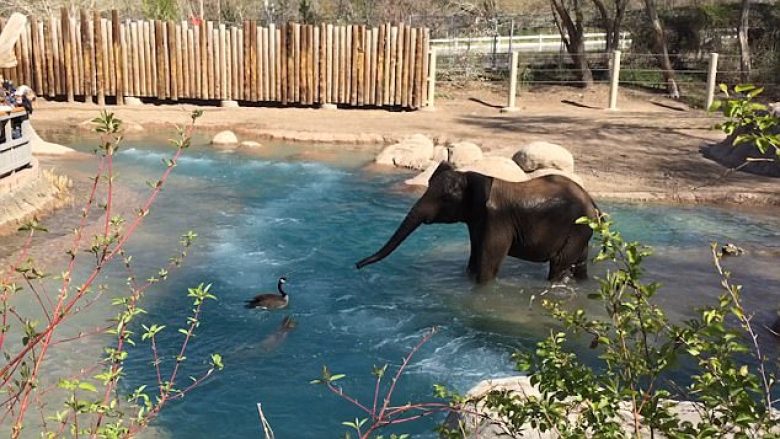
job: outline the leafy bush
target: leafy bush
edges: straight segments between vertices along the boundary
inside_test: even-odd
[[[191,231],[183,235],[181,241],[182,248],[169,260],[169,264],[143,281],[134,270],[135,263],[126,250],[126,244],[147,217],[181,154],[189,147],[194,124],[202,113],[198,111],[192,113],[190,125],[179,128],[178,137],[171,141],[175,152],[164,163],[165,168],[159,180],[149,183],[151,190],[144,204],[129,219],[122,216],[113,196],[117,179],[113,166],[114,157],[122,142],[121,121],[106,111],[93,121],[101,138],[97,152],[99,159],[98,169],[91,181],[91,188],[70,246],[64,253],[66,265],[58,276],[51,275],[29,255],[33,237],[47,230],[35,219],[19,229],[27,233],[27,238],[14,261],[0,274],[0,346],[6,361],[0,368],[0,420],[9,427],[11,438],[20,438],[25,428],[39,428],[41,437],[80,436],[99,438],[133,437],[149,424],[169,402],[182,397],[224,367],[220,354],[212,354],[205,371],[193,374],[191,383],[181,384],[188,345],[200,324],[200,315],[206,302],[215,298],[208,285],[201,284],[186,291],[193,307],[181,326],[182,342],[169,353],[170,347],[157,346],[156,337],[166,327],[154,324],[144,327],[140,338],[134,331],[134,320],[145,312],[141,306],[143,297],[150,289],[166,279],[170,271],[180,267],[197,235]],[[118,311],[109,325],[71,337],[63,335],[63,326],[106,294],[108,287],[98,283],[101,274],[116,260],[126,269],[128,290],[111,301]],[[51,361],[45,362],[53,346],[102,335],[114,340],[105,348],[105,358],[95,358],[96,364],[70,376],[57,376]],[[124,365],[128,358],[127,347],[138,342],[147,343],[154,359],[152,370],[156,378],[154,387],[142,386],[131,391],[128,397],[120,396],[117,389],[125,378]],[[19,299],[38,304],[37,315],[26,315],[14,305]],[[53,407],[55,402],[50,393],[55,388],[61,389],[66,395],[61,407]],[[88,240],[85,235],[92,222],[99,231]],[[86,280],[75,279],[76,271],[86,271]],[[20,335],[20,343],[14,343],[8,336]],[[39,410],[39,416],[27,416],[31,410]]]
[[[659,284],[643,281],[642,261],[652,254],[651,249],[636,242],[626,242],[606,216],[595,220],[582,219],[597,233],[601,249],[595,260],[612,262],[613,266],[599,282],[600,289],[588,297],[603,304],[606,317],[590,317],[581,309],[570,311],[554,301],[545,301],[544,305],[555,319],[564,325],[566,332],[553,333],[532,352],[518,352],[514,357],[518,370],[529,374],[531,383],[538,387],[541,396],[522,397],[508,392],[492,392],[486,403],[514,434],[531,427],[556,433],[561,437],[639,437],[645,434],[679,438],[727,437],[777,438],[778,416],[773,410],[772,387],[775,380],[762,353],[749,315],[743,307],[741,286],[731,285],[729,273],[720,266],[722,255],[713,243],[712,252],[723,290],[717,304],[702,309],[697,318],[678,325],[672,323],[652,300],[659,288]],[[587,365],[565,347],[572,334],[591,338],[590,347],[598,351],[598,365]],[[696,369],[690,376],[690,384],[684,387],[665,380],[666,374],[675,368],[683,357],[696,364]],[[700,416],[698,423],[682,419],[674,409],[676,400],[695,398],[695,407]],[[728,323],[733,320],[737,327]]]
[[[730,94],[728,87],[721,83],[720,88],[726,98],[714,102],[709,111],[720,111],[728,120],[716,126],[729,136],[736,134],[733,141],[735,146],[745,143],[753,143],[762,155],[770,151],[774,151],[776,159],[780,160],[780,117],[771,113],[767,105],[755,101],[756,97],[762,93],[764,89],[750,84],[736,85]]]

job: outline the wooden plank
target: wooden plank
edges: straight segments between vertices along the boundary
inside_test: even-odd
[[[147,68],[153,63],[147,63],[146,59],[149,52],[150,46],[147,42],[151,39],[151,32],[147,33],[149,29],[148,23],[140,22],[134,22],[133,37],[134,51],[137,55],[134,60],[134,65],[135,69],[134,76],[134,81],[138,81],[136,89],[136,96],[145,96],[147,95],[150,82],[149,82],[151,74],[147,75]]]
[[[244,41],[245,36],[243,27],[238,30],[238,62],[239,74],[238,78],[239,82],[238,93],[238,99],[243,100],[248,99],[246,98],[245,89],[246,84],[245,77],[246,70],[245,67],[245,59],[246,55]]]
[[[205,22],[201,22],[199,26],[193,30],[194,42],[194,50],[196,57],[196,67],[195,71],[196,79],[196,89],[197,93],[195,97],[202,99],[206,99],[207,93],[207,86],[205,52]]]
[[[292,37],[292,25],[288,23],[282,25],[280,30],[279,49],[279,64],[280,68],[279,73],[280,81],[281,99],[282,105],[287,105],[288,100],[288,96],[290,96],[290,81],[286,80],[292,61],[290,48]]]
[[[372,77],[371,72],[373,40],[373,33],[372,28],[366,27],[365,41],[365,58],[364,63],[363,102],[364,105],[370,105],[372,100],[371,97],[371,79]]]
[[[321,37],[321,29],[324,29],[323,25],[319,26],[315,25],[313,27],[313,41],[311,53],[313,69],[312,74],[312,93],[311,102],[316,103],[323,102],[320,98],[320,68],[321,50],[325,45],[320,41]]]
[[[424,28],[417,28],[417,37],[415,51],[415,75],[414,88],[412,92],[412,104],[414,109],[420,108],[421,104],[422,90],[423,86],[422,81],[423,50],[424,34]]]
[[[114,64],[113,74],[115,77],[115,93],[117,105],[124,105],[124,94],[126,89],[124,86],[124,66],[126,65],[122,54],[124,45],[122,41],[123,39],[123,34],[117,10],[111,10],[111,17],[112,41],[112,49]]]
[[[167,29],[167,37],[166,42],[168,49],[166,53],[168,54],[168,71],[170,79],[169,80],[169,96],[172,100],[177,101],[179,97],[179,93],[180,75],[178,65],[178,51],[180,44],[179,40],[177,39],[176,24],[171,20],[166,23]]]
[[[389,94],[386,99],[386,105],[395,105],[396,103],[397,66],[398,60],[398,44],[399,30],[397,26],[392,26],[391,30],[390,47],[389,85]]]
[[[430,55],[430,29],[425,27],[424,34],[422,57],[421,88],[422,86],[421,92],[420,107],[427,106],[428,100],[428,79],[430,72],[429,73],[430,65],[429,67]]]
[[[375,27],[371,29],[371,48],[370,52],[371,54],[370,74],[369,79],[370,83],[369,98],[369,104],[376,107],[377,101],[377,82],[378,72],[377,67],[378,65],[379,29]]]
[[[52,16],[51,20],[52,32],[52,42],[55,60],[54,68],[57,79],[55,82],[56,90],[56,95],[65,95],[67,92],[67,84],[65,60],[64,40],[61,21]]]
[[[350,80],[348,59],[351,53],[349,41],[351,34],[349,26],[341,26],[340,39],[341,37],[340,46],[340,80],[339,103],[349,103],[349,84]]]
[[[37,95],[44,96],[43,73],[43,65],[42,52],[39,23],[35,17],[31,17],[30,22],[31,36],[31,42],[32,68],[33,80],[30,85]]]
[[[218,35],[219,57],[220,61],[218,65],[220,74],[220,87],[221,93],[220,98],[223,100],[231,100],[231,93],[229,87],[230,82],[229,79],[230,74],[229,65],[230,65],[228,53],[227,40],[227,32],[225,24],[220,23],[218,27]]]
[[[175,48],[176,70],[176,79],[177,81],[176,98],[182,98],[186,97],[186,79],[184,71],[184,58],[187,53],[183,50],[186,46],[186,34],[182,26],[177,24],[175,27]]]
[[[147,59],[147,64],[154,65],[156,68],[156,75],[154,75],[156,82],[155,86],[146,90],[149,95],[154,95],[158,98],[162,98],[166,96],[165,77],[165,69],[164,65],[165,61],[163,44],[164,42],[164,32],[163,23],[158,20],[154,20],[154,44],[150,47],[154,48],[153,58],[149,57]]]
[[[349,88],[350,86],[350,96],[349,103],[353,106],[357,105],[358,101],[358,95],[359,61],[361,54],[359,54],[360,48],[360,28],[357,24],[350,27],[351,31],[351,38],[349,39],[351,44],[349,69],[350,77]]]
[[[325,53],[324,56],[324,80],[321,86],[325,88],[322,93],[323,96],[322,101],[324,103],[332,103],[333,79],[333,28],[332,24],[325,25],[324,42]],[[322,73],[322,65],[321,67],[321,75]]]
[[[333,69],[333,89],[332,102],[337,103],[342,103],[343,97],[343,87],[344,75],[342,58],[343,60],[343,40],[342,36],[343,26],[338,26],[334,28],[334,46]]]
[[[100,24],[103,42],[104,76],[105,80],[104,89],[104,96],[116,96],[116,74],[115,76],[116,67],[113,49],[113,42],[110,21],[101,17]]]
[[[186,95],[189,99],[195,98],[198,91],[196,73],[196,58],[197,54],[194,41],[195,39],[196,31],[190,28],[186,23],[182,25],[185,26],[187,39],[187,43],[186,54],[187,54],[185,70],[185,75],[187,79],[187,87],[188,87]]]
[[[95,80],[97,100],[97,104],[100,106],[105,106],[105,87],[106,81],[104,65],[106,61],[104,58],[105,52],[104,42],[103,38],[104,34],[104,28],[99,12],[94,11],[92,25],[93,25],[94,43],[95,48],[94,52],[95,56]]]
[[[32,73],[33,68],[32,67],[33,60],[31,46],[31,26],[27,26],[21,33],[19,45],[21,52],[21,58],[20,58],[22,74],[22,84],[26,84],[34,90],[35,86]]]
[[[121,71],[122,79],[122,99],[123,103],[126,96],[132,95],[130,78],[131,64],[130,50],[129,29],[127,23],[120,23],[120,37],[119,44],[121,51],[121,61],[122,67]]]
[[[208,21],[206,24],[206,51],[205,55],[206,67],[206,99],[215,99],[214,90],[215,89],[214,82],[214,22]]]
[[[403,23],[399,23],[398,28],[398,32],[396,62],[396,76],[395,105],[402,105],[403,83],[403,78],[405,58],[405,43],[407,34],[406,29]]]
[[[74,95],[84,95],[84,75],[83,66],[84,56],[82,48],[82,37],[81,24],[78,15],[70,18],[71,46],[73,49],[72,57],[74,76]]]
[[[49,97],[53,97],[57,94],[59,71],[58,64],[58,60],[55,56],[55,52],[57,51],[56,26],[53,16],[48,22],[48,39],[45,41],[44,48],[46,60],[46,76],[47,94]]]
[[[219,35],[218,24],[212,28],[210,33],[211,37],[211,52],[213,67],[213,78],[212,99],[221,99],[222,94],[221,83],[221,67],[220,69],[221,62],[219,48]]]
[[[358,33],[355,39],[357,46],[357,58],[354,62],[356,66],[355,72],[358,78],[352,83],[357,86],[356,101],[355,103],[359,106],[364,105],[365,95],[365,73],[366,49],[366,27],[360,24],[357,28]]]
[[[386,56],[386,52],[385,48],[387,43],[387,28],[386,24],[382,24],[379,29],[377,43],[376,82],[375,86],[376,90],[376,100],[375,104],[378,106],[384,105],[384,94],[386,90],[385,86]]]
[[[295,22],[293,25],[293,63],[293,94],[292,101],[299,104],[301,101],[300,91],[301,85],[301,25]]]
[[[71,37],[70,26],[68,12],[66,8],[61,8],[61,28],[63,32],[62,36],[64,52],[65,76],[65,90],[68,102],[74,102],[74,88],[73,65],[71,61],[72,56]]]
[[[261,60],[262,82],[262,95],[261,100],[266,101],[271,101],[271,66],[269,65],[270,51],[270,33],[268,28],[264,27],[261,30]]]
[[[305,25],[301,27],[301,49],[300,54],[301,62],[300,85],[300,100],[303,104],[308,105],[312,103],[309,101],[310,91],[310,83],[309,79],[310,75],[311,67],[309,56],[311,43],[309,30],[311,29],[311,25]]]
[[[409,47],[408,61],[406,65],[407,71],[407,85],[405,88],[406,97],[405,102],[405,107],[413,107],[413,93],[416,69],[416,55],[417,33],[417,28],[410,28],[408,49]]]
[[[259,100],[258,93],[258,65],[257,61],[258,57],[258,47],[257,28],[257,24],[255,20],[251,20],[249,23],[249,62],[250,72],[249,77],[250,81],[249,88],[250,95],[249,98],[252,102],[256,102]]]
[[[249,64],[251,57],[250,53],[251,38],[249,30],[249,21],[244,21],[242,24],[242,36],[243,58],[241,65],[243,74],[243,83],[241,95],[243,99],[247,99],[248,101],[251,92],[250,88],[251,78],[251,73]]]
[[[238,49],[237,47],[238,43],[237,39],[238,35],[238,31],[235,26],[231,26],[228,33],[230,63],[230,91],[231,99],[235,100],[238,99],[238,76],[239,72],[238,59]]]
[[[80,18],[78,30],[81,39],[82,55],[82,92],[86,103],[92,101],[92,82],[93,76],[92,59],[94,59],[94,50],[92,46],[90,31],[91,26],[85,9],[80,9]]]
[[[269,52],[268,56],[269,62],[269,84],[270,100],[275,101],[279,101],[279,90],[277,77],[280,64],[277,59],[277,37],[278,33],[274,23],[270,23],[268,31],[269,37]]]
[[[324,23],[319,26],[319,29],[315,35],[315,43],[317,46],[318,53],[317,72],[318,72],[317,79],[317,101],[321,104],[327,103],[327,91],[329,87],[329,84],[327,80],[327,55],[328,45],[327,36],[328,34],[327,27]]]

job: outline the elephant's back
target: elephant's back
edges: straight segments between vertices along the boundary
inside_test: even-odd
[[[596,205],[589,193],[577,183],[567,177],[559,175],[548,175],[523,182],[515,183],[495,180],[490,199],[502,199],[498,204],[510,203],[530,214],[534,211],[543,212],[549,210],[556,211],[559,215],[565,212],[570,214],[564,216],[576,215],[575,219],[584,216],[594,218],[598,215]]]

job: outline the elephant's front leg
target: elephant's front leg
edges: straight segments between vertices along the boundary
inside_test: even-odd
[[[505,233],[501,233],[501,230],[491,230],[486,227],[477,230],[473,233],[470,226],[471,249],[471,253],[469,261],[469,274],[476,282],[482,284],[495,279],[502,263],[508,253],[512,243],[511,235]]]

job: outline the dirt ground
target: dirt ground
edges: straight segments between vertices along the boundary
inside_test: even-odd
[[[358,144],[388,143],[415,133],[426,134],[439,142],[469,140],[496,154],[510,156],[522,143],[537,140],[559,143],[574,154],[576,171],[584,180],[586,188],[597,197],[635,200],[780,205],[780,181],[737,172],[711,185],[726,169],[702,157],[700,147],[722,140],[723,134],[712,129],[719,119],[702,111],[687,108],[684,104],[655,95],[633,91],[622,91],[618,103],[619,111],[607,111],[607,88],[598,87],[586,92],[575,88],[547,87],[519,93],[516,112],[504,113],[499,111],[506,103],[506,93],[500,88],[486,84],[438,85],[435,111],[398,112],[381,109],[338,109],[249,107],[235,108],[202,107],[206,113],[198,124],[205,133],[231,128],[243,140],[261,141],[268,139],[309,142],[336,142]],[[32,122],[45,138],[47,132],[84,129],[99,109],[93,104],[38,101]],[[132,131],[172,129],[173,124],[186,121],[188,112],[197,106],[189,104],[111,107]]]

